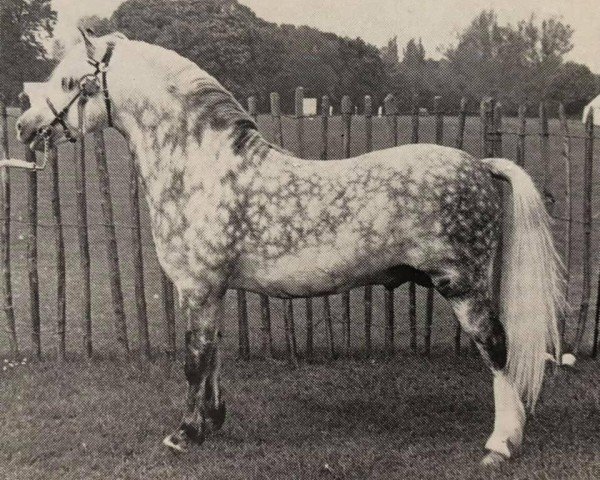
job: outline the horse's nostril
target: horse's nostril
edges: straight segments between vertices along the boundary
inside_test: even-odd
[[[16,124],[16,129],[20,132],[22,129],[22,124],[19,120]]]

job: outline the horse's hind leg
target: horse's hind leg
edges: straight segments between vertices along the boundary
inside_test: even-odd
[[[525,420],[525,411],[521,398],[504,372],[507,357],[506,340],[504,329],[492,308],[485,294],[475,295],[465,297],[449,299],[462,328],[473,338],[485,362],[490,368],[493,374],[494,380],[495,417],[494,430],[486,444],[486,449],[490,451],[481,462],[486,465],[498,463],[512,456],[521,445]]]
[[[189,295],[183,297],[183,302],[188,318],[188,322],[185,341],[185,374],[188,385],[183,419],[178,430],[164,439],[163,444],[177,451],[185,451],[190,442],[202,443],[207,433],[219,429],[223,422],[225,415],[225,404],[221,399],[219,381],[219,369],[220,365],[218,348],[220,319],[222,315],[223,299],[204,299],[197,296]]]

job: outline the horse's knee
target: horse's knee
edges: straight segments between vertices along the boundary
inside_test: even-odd
[[[205,379],[210,371],[214,366],[214,361],[217,349],[217,344],[213,336],[202,330],[192,330],[186,332],[185,341],[185,363],[184,370],[187,381],[191,384],[198,384]]]

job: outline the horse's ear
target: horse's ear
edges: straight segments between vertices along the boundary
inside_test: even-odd
[[[86,29],[85,32],[82,28],[78,28],[83,38],[86,50],[87,57],[91,59],[94,58],[95,49],[94,45],[90,39],[90,35],[91,29]]]

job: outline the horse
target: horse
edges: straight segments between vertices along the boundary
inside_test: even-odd
[[[160,265],[173,282],[187,318],[184,371],[188,389],[181,424],[162,442],[174,451],[184,452],[223,425],[226,409],[219,382],[219,335],[224,313],[224,296],[227,289],[241,289],[286,299],[338,293],[359,286],[380,284],[390,289],[410,280],[435,289],[448,301],[463,330],[471,336],[493,377],[495,420],[482,462],[493,465],[513,457],[521,448],[527,411],[534,408],[542,386],[548,348],[560,355],[557,321],[564,307],[562,265],[553,243],[548,215],[535,184],[524,170],[508,159],[477,159],[458,149],[426,144],[399,146],[348,159],[323,162],[298,158],[263,139],[254,120],[213,76],[175,52],[114,33],[100,37],[82,31],[83,41],[73,47],[56,67],[45,87],[48,102],[37,102],[17,120],[19,140],[39,150],[41,140],[55,142],[112,126],[124,136],[137,165],[149,208],[152,232]],[[85,109],[70,108],[79,100]]]

